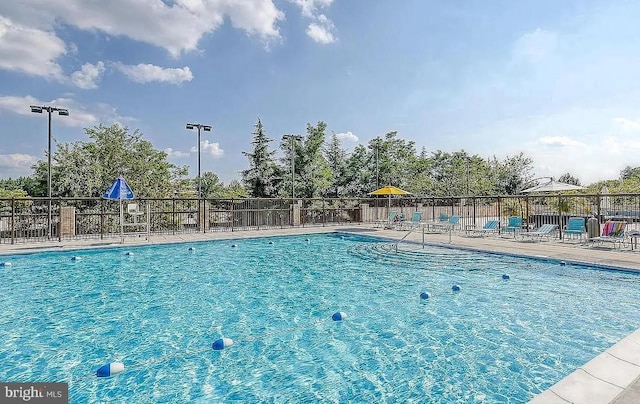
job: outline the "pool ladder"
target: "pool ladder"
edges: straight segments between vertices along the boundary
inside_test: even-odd
[[[403,237],[395,242],[394,249],[395,249],[395,253],[398,253],[398,245],[406,239],[414,230],[415,229],[419,227],[417,224],[415,225],[413,225]]]

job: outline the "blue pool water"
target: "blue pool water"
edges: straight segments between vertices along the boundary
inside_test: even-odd
[[[431,247],[418,251],[386,252],[387,242],[351,235],[331,234],[180,244],[120,249],[43,253],[0,257],[13,265],[0,268],[0,364],[0,381],[30,381],[69,382],[71,402],[317,402],[457,402],[463,403],[526,402],[640,326],[640,279],[636,274],[592,269],[555,262]],[[97,368],[113,361],[123,361],[126,371],[108,379],[94,377]],[[212,342],[222,337],[232,338],[236,344],[221,351],[211,350]],[[347,320],[335,323],[330,316],[338,310],[348,314]],[[419,298],[424,290],[432,295],[425,301]],[[460,285],[461,292],[451,292],[454,284]]]

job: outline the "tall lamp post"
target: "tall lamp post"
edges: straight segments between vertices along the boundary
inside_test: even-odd
[[[51,174],[51,145],[52,141],[51,120],[52,112],[58,112],[58,115],[63,116],[69,116],[69,113],[67,109],[48,106],[32,106],[30,106],[32,113],[41,113],[45,110],[48,114],[48,147],[47,151],[48,163],[47,191],[48,199],[48,214],[47,237],[49,239],[51,238],[52,216],[52,208],[51,199],[52,195]]]
[[[198,198],[200,199],[202,195],[201,192],[201,172],[200,166],[201,160],[200,153],[201,133],[201,129],[206,132],[210,132],[213,126],[203,124],[199,124],[187,123],[186,125],[186,129],[189,130],[197,129],[197,150],[198,154],[197,167],[198,189]]]
[[[292,202],[295,198],[295,160],[294,141],[300,141],[303,137],[300,135],[296,135],[288,134],[283,136],[283,140],[290,140],[291,150],[291,162],[292,184]]]

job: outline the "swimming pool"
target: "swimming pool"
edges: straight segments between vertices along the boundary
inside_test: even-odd
[[[640,293],[638,274],[597,270],[554,262],[433,247],[394,254],[386,250],[387,243],[378,239],[337,234],[281,237],[116,249],[30,254],[0,257],[13,265],[0,268],[0,340],[0,381],[69,381],[71,402],[220,402],[224,401],[265,402],[281,401],[300,402],[525,402],[638,328]],[[111,378],[95,378],[97,367],[121,360],[127,369]],[[236,344],[219,352],[211,349],[212,342],[222,337],[232,338]],[[348,317],[339,323],[330,319],[335,311],[344,311]],[[432,294],[428,300],[419,299],[424,290]],[[454,284],[460,285],[461,292],[451,292]]]

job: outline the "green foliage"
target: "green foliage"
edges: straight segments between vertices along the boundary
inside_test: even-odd
[[[265,198],[277,196],[278,190],[278,186],[281,181],[282,173],[273,158],[275,151],[269,151],[269,143],[274,141],[265,135],[263,126],[259,118],[255,126],[252,143],[253,147],[253,152],[242,152],[249,160],[249,168],[241,173],[243,181],[249,194],[253,197]]]
[[[573,176],[570,173],[566,173],[564,174],[558,178],[558,181],[561,182],[578,186],[582,185],[579,179],[578,178]]]
[[[85,129],[89,142],[78,141],[71,143],[56,143],[57,148],[52,157],[52,195],[73,197],[100,196],[111,184],[117,176],[123,175],[133,190],[137,197],[153,197],[172,196],[172,181],[186,174],[186,168],[179,168],[168,162],[166,152],[155,150],[150,142],[142,139],[142,135],[137,130],[131,135],[126,128],[116,124],[107,127],[102,125]],[[34,176],[37,181],[46,183],[47,164],[44,160],[36,163]]]

